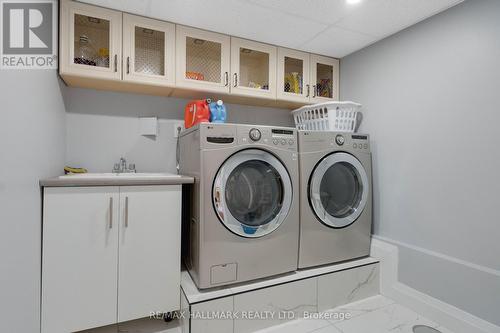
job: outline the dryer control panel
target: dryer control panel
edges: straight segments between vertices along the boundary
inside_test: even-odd
[[[370,153],[370,144],[369,136],[365,134],[347,133],[340,132],[304,131],[299,131],[298,133],[299,143],[303,152],[308,151],[326,150],[334,148],[335,149],[347,151],[354,153],[358,152],[363,153]]]
[[[367,151],[369,148],[369,139],[367,135],[357,134],[351,134],[351,147],[358,150]]]

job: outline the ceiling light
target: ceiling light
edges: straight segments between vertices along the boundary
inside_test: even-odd
[[[357,4],[361,2],[361,0],[346,0],[347,4],[352,5]]]

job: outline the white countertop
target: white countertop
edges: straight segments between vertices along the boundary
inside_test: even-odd
[[[40,180],[40,186],[45,187],[61,187],[84,186],[116,186],[139,185],[173,185],[194,183],[194,178],[187,176],[168,173],[87,173],[83,174],[71,174]]]

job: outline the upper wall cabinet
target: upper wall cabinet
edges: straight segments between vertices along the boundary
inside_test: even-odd
[[[176,30],[176,84],[178,87],[195,89],[213,92],[229,93],[230,50],[230,37],[225,35],[205,31],[188,27],[177,25]]]
[[[312,93],[310,101],[313,103],[318,103],[330,100],[339,100],[339,60],[337,59],[311,54],[310,58],[311,70]]]
[[[123,80],[129,81],[154,84],[157,85],[175,85],[175,25],[170,23],[149,19],[143,17],[127,14],[123,14],[123,46],[124,68]]]
[[[281,100],[308,103],[311,95],[310,72],[310,57],[309,53],[283,48],[278,48],[278,55],[277,78],[278,82],[277,87],[277,98]]]
[[[270,45],[232,37],[231,40],[231,66],[232,80],[231,93],[239,95],[260,97],[276,99],[276,67],[277,47]]]
[[[122,13],[80,3],[68,1],[61,1],[61,26],[60,51],[61,55],[60,72],[64,74],[115,80],[121,80],[122,22]]]
[[[284,48],[278,48],[278,60],[277,73],[278,77],[277,96],[277,100],[286,101],[308,103],[317,103],[332,100],[338,100],[339,67],[339,63],[338,59],[321,56]]]
[[[68,0],[60,0],[60,74],[68,85],[95,89],[124,91],[189,98],[220,98],[230,103],[296,108],[308,104],[339,99],[339,61],[335,59],[207,31],[129,14]]]

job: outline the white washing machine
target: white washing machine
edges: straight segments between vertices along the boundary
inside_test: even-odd
[[[180,170],[182,174],[194,176],[195,182],[192,192],[190,222],[184,225],[189,244],[184,261],[196,285],[202,289],[267,277],[296,270],[298,257],[299,210],[298,183],[298,155],[295,129],[281,127],[202,123],[182,133],[180,137]]]
[[[298,267],[303,268],[334,263],[366,256],[370,254],[370,248],[372,217],[372,189],[370,144],[368,135],[346,133],[311,131],[298,131],[299,148],[300,182],[301,187],[300,200],[300,242]]]

